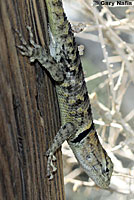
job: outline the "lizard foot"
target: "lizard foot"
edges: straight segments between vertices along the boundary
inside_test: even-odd
[[[56,161],[56,157],[52,154],[54,153],[48,153],[50,154],[47,153],[48,158],[47,165],[47,178],[48,176],[50,181],[51,180],[53,179],[53,173],[58,169],[54,166],[53,162]]]
[[[36,58],[36,54],[37,50],[41,48],[41,46],[35,43],[33,38],[33,34],[31,30],[31,27],[30,26],[26,26],[27,29],[29,33],[29,39],[30,45],[26,42],[22,35],[17,29],[15,30],[18,35],[20,40],[22,44],[21,45],[17,45],[17,47],[22,55],[25,56],[30,57],[30,62],[34,62]]]

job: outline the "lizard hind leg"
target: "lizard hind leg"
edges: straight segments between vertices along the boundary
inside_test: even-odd
[[[31,45],[35,48],[40,48],[40,45],[36,44],[34,40],[32,31],[30,26],[27,25],[26,27],[29,33],[29,40]]]
[[[60,128],[54,139],[52,144],[46,153],[47,158],[48,156],[47,163],[47,175],[49,178],[49,180],[53,179],[53,173],[58,169],[54,166],[53,162],[56,161],[56,156],[55,158],[54,154],[57,150],[63,143],[66,140],[74,133],[75,129],[75,128],[74,124],[73,124],[69,122],[68,121],[65,125]]]
[[[25,56],[29,57],[30,61],[30,62],[34,62],[36,60],[48,71],[53,79],[54,80],[58,82],[60,82],[64,81],[64,75],[63,64],[61,63],[57,63],[57,62],[50,54],[49,50],[45,49],[46,48],[41,46],[37,44],[36,44],[33,38],[33,34],[30,26],[27,26],[27,29],[29,33],[29,44],[27,43],[20,32],[16,29],[15,31],[18,35],[21,42],[21,45],[17,45],[17,47],[22,55]]]
[[[34,62],[37,58],[38,60],[38,52],[40,52],[41,46],[35,43],[33,38],[33,34],[31,30],[31,27],[30,26],[26,26],[27,29],[29,33],[29,39],[30,45],[28,44],[20,32],[16,29],[15,30],[18,35],[21,42],[21,45],[17,45],[17,47],[22,55],[25,56],[29,57],[30,58],[30,62]]]

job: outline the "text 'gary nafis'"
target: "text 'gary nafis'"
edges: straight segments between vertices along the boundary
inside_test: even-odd
[[[96,4],[101,5],[114,6],[121,6],[119,5],[124,6],[122,5],[131,6],[132,5],[132,1],[118,1],[114,2],[108,1],[109,2],[103,1],[98,2],[100,1],[94,1]]]

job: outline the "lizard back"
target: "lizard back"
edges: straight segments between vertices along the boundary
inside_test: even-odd
[[[84,78],[84,75],[80,58],[78,50],[73,33],[72,34],[71,26],[66,17],[63,9],[61,0],[46,0],[46,4],[48,15],[49,28],[50,38],[50,43],[49,50],[47,50],[43,47],[35,43],[33,39],[33,35],[31,31],[31,27],[27,26],[28,31],[30,36],[30,44],[29,46],[20,33],[17,31],[22,44],[17,47],[20,49],[21,54],[29,57],[31,62],[33,62],[36,60],[44,67],[48,70],[51,76],[56,82],[56,88],[61,116],[62,125],[54,138],[53,142],[45,154],[48,156],[47,165],[47,173],[51,180],[53,177],[53,173],[57,170],[53,163],[57,158],[53,155],[66,139],[67,140],[76,157],[78,161],[90,178],[94,180],[97,185],[103,188],[107,188],[109,186],[112,173],[113,169],[113,164],[111,160],[99,141],[92,117],[91,108],[90,102],[86,85]]]
[[[71,26],[66,17],[60,0],[50,0],[49,3],[48,14],[50,9],[51,20],[54,22],[58,21],[58,23],[50,23],[50,27],[52,34],[52,38],[50,48],[50,52],[53,57],[58,63],[62,63],[64,71],[64,79],[62,83],[57,83],[56,88],[57,91],[61,117],[62,126],[63,125],[68,122],[75,124],[76,130],[67,140],[76,157],[78,161],[85,171],[99,186],[104,188],[108,187],[112,173],[113,169],[113,165],[111,160],[102,146],[99,141],[95,127],[92,118],[91,107],[83,71],[80,58],[74,36],[71,30]]]

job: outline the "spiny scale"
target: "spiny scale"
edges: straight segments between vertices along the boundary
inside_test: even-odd
[[[84,80],[84,76],[80,58],[73,34],[71,30],[71,26],[66,17],[60,0],[46,0],[46,4],[48,13],[48,18],[50,34],[50,53],[40,46],[35,44],[32,37],[31,29],[28,26],[28,30],[30,34],[30,43],[34,46],[32,47],[28,46],[20,34],[19,35],[22,45],[17,47],[21,48],[20,49],[22,54],[30,57],[30,61],[38,60],[49,72],[52,77],[56,82],[56,87],[60,109],[62,126],[56,135],[53,142],[50,147],[46,154],[48,156],[47,169],[47,173],[51,180],[53,177],[53,172],[57,171],[53,163],[56,159],[54,155],[55,151],[60,147],[65,140],[67,140],[76,157],[78,161],[90,178],[92,178],[97,185],[103,188],[107,188],[109,186],[112,173],[113,169],[113,163],[100,143],[93,123],[90,103],[85,81]]]

